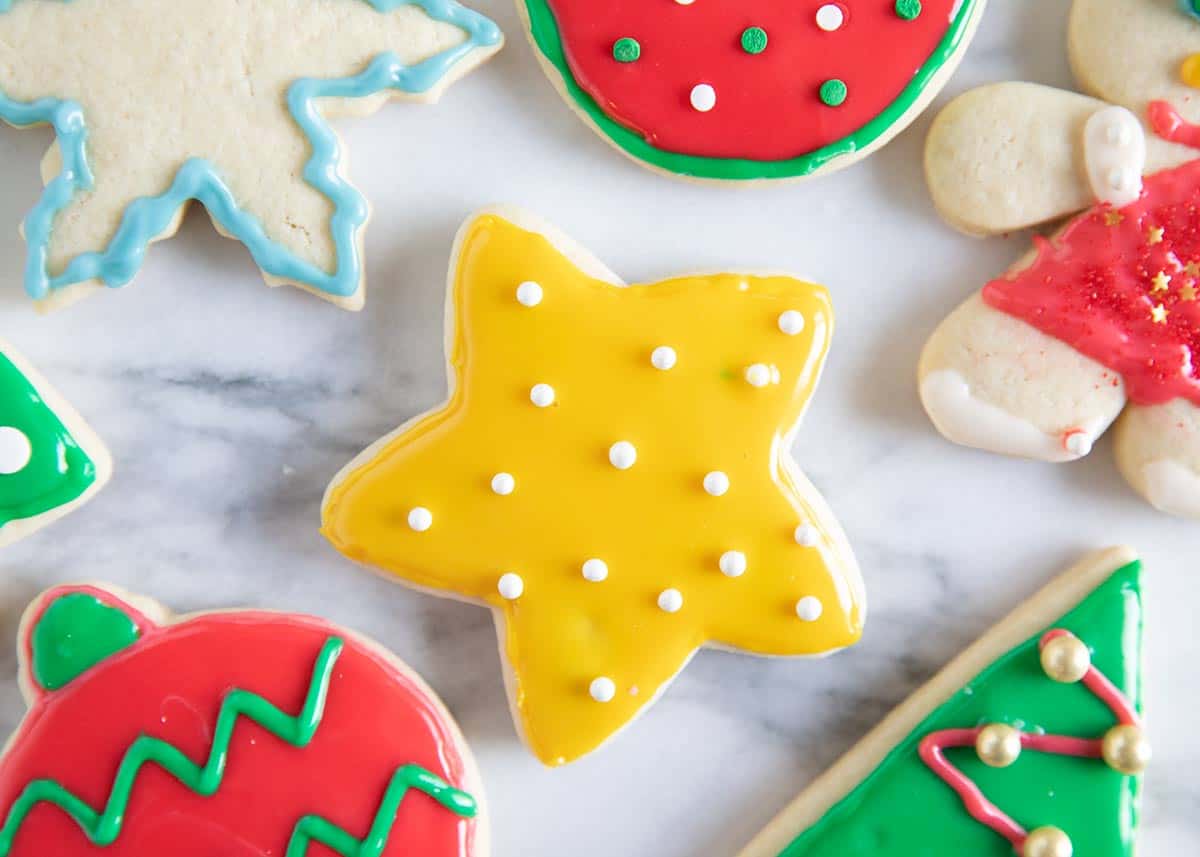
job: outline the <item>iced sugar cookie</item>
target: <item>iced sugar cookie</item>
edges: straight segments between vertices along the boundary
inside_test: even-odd
[[[977,857],[1134,857],[1142,774],[1151,752],[1142,721],[1140,564],[1129,550],[1114,549],[1089,556],[988,632],[904,703],[798,798],[742,853],[742,857],[870,857],[883,853],[911,855],[971,855]]]
[[[52,522],[86,502],[108,482],[112,469],[109,452],[83,420],[18,354],[0,341],[0,547],[13,542]]]
[[[765,2],[749,5],[697,0],[619,0],[599,5],[581,0],[517,0],[542,65],[569,104],[600,134],[627,155],[657,171],[708,180],[763,180],[807,177],[845,167],[881,147],[910,123],[945,84],[967,48],[984,9],[984,0],[803,0],[797,3]]]
[[[514,717],[533,752],[549,766],[569,762],[595,749],[650,704],[699,647],[708,644],[766,655],[818,655],[855,643],[866,610],[857,568],[836,520],[787,455],[798,421],[816,385],[832,332],[832,311],[825,289],[782,275],[715,274],[628,286],[557,231],[509,209],[472,216],[458,235],[450,271],[447,324],[450,400],[373,445],[338,474],[324,497],[323,532],[341,552],[413,586],[490,606],[495,612]]]
[[[42,163],[46,191],[22,224],[29,251],[25,267],[25,288],[43,309],[65,304],[101,286],[116,287],[128,283],[141,268],[149,243],[174,235],[190,202],[203,204],[218,231],[245,244],[269,285],[291,283],[352,310],[362,307],[364,282],[361,249],[370,206],[345,175],[346,154],[327,118],[372,113],[390,99],[435,102],[447,86],[499,50],[503,38],[492,22],[450,0],[210,0],[180,4],[173,0],[0,0],[0,118],[17,127],[51,124],[58,139]]]
[[[477,773],[460,733],[441,703],[411,670],[376,645],[320,619],[289,614],[241,610],[173,617],[157,604],[99,586],[59,586],[41,595],[24,614],[19,641],[19,678],[30,708],[0,759],[0,855],[18,857],[105,855],[129,857],[235,857],[340,855],[344,857],[485,857],[487,840]]]
[[[1029,84],[1003,83],[970,92],[951,103],[935,122],[926,147],[926,170],[934,200],[948,220],[967,231],[986,234],[1009,231],[1083,211],[1050,239],[1035,238],[1033,251],[960,307],[941,325],[927,346],[920,367],[921,396],[935,424],[948,438],[970,446],[1057,462],[1083,456],[1123,409],[1116,445],[1118,462],[1129,482],[1156,507],[1180,515],[1200,518],[1200,382],[1194,364],[1200,337],[1200,214],[1199,134],[1193,125],[1200,117],[1200,15],[1191,4],[1148,0],[1074,0],[1070,24],[1070,54],[1077,78],[1095,98]]]

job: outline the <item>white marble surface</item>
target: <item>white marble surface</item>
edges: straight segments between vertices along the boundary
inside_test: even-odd
[[[14,227],[39,190],[36,167],[49,135],[0,131],[0,330],[67,394],[108,442],[118,463],[114,482],[88,508],[0,556],[0,638],[11,639],[22,603],[51,582],[104,578],[158,597],[179,609],[252,604],[320,613],[375,636],[420,669],[456,712],[479,757],[489,790],[497,856],[731,855],[799,789],[969,641],[1084,550],[1121,540],[1140,548],[1149,566],[1149,710],[1157,755],[1148,783],[1142,854],[1164,857],[1200,853],[1200,780],[1195,711],[1200,701],[1195,618],[1200,527],[1151,512],[1118,478],[1105,440],[1087,460],[1066,467],[1024,463],[951,447],[926,422],[914,392],[914,368],[921,343],[944,313],[1024,250],[1025,236],[979,242],[953,233],[936,219],[923,188],[919,158],[929,115],[869,162],[811,185],[739,192],[693,186],[651,175],[618,156],[571,115],[539,71],[508,1],[479,0],[510,35],[507,50],[432,108],[394,106],[373,119],[346,123],[355,179],[377,206],[367,243],[371,285],[366,312],[349,315],[297,291],[264,289],[244,250],[215,236],[205,218],[193,215],[177,239],[155,247],[137,284],[40,319],[23,300],[18,274],[24,249]],[[318,505],[326,482],[353,453],[443,396],[441,340],[444,267],[454,230],[470,209],[496,200],[524,205],[559,224],[630,280],[727,267],[791,269],[831,286],[839,316],[832,357],[795,452],[829,500],[856,546],[873,604],[866,638],[856,650],[819,662],[769,662],[723,653],[702,653],[655,707],[604,751],[564,770],[545,771],[519,746],[505,704],[490,615],[484,610],[413,593],[351,567],[317,535]],[[1006,0],[995,3],[949,92],[1008,77],[1066,85],[1065,0]],[[21,714],[11,655],[0,657],[0,723],[9,728]]]

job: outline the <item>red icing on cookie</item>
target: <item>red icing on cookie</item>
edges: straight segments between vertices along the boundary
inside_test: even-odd
[[[547,0],[558,26],[572,75],[609,116],[638,132],[657,149],[697,156],[777,161],[809,153],[855,132],[891,105],[937,48],[949,28],[956,0],[922,0],[919,14],[909,21],[897,13],[895,0],[828,3],[820,0],[780,3],[733,3],[722,0],[611,0],[598,4],[589,0]],[[696,84],[708,84],[716,91],[716,107],[705,113],[693,108],[689,95]],[[834,79],[845,83],[846,98],[839,106],[828,106],[821,99],[821,85]],[[614,60],[614,44],[625,37],[638,41],[640,57],[631,63]],[[817,25],[817,11],[825,6],[837,6],[843,16],[841,25],[829,32]],[[742,47],[742,34],[753,26],[766,32],[766,48],[756,54]]]
[[[1118,210],[1103,204],[1076,218],[1054,239],[1035,238],[1036,260],[1026,269],[988,283],[982,294],[988,304],[1020,319],[1067,344],[1123,376],[1129,400],[1142,405],[1162,404],[1180,396],[1200,406],[1200,381],[1193,355],[1200,354],[1200,181],[1200,160],[1145,178],[1143,194],[1136,202]]]
[[[200,765],[208,759],[219,709],[233,687],[254,692],[290,715],[300,712],[313,680],[314,662],[332,636],[345,642],[329,680],[324,714],[309,745],[296,747],[243,716],[234,728],[224,777],[214,795],[202,798],[155,764],[144,765],[134,783],[119,837],[104,848],[91,843],[76,822],[58,807],[42,802],[32,809],[14,840],[13,857],[259,857],[283,855],[299,819],[315,813],[358,838],[366,836],[394,773],[401,765],[416,764],[462,788],[467,770],[455,733],[426,691],[384,658],[334,626],[313,618],[258,612],[212,613],[162,628],[122,603],[143,631],[136,644],[105,659],[57,691],[40,693],[0,762],[0,816],[8,813],[18,795],[34,779],[53,779],[98,810],[106,806],[121,759],[140,734],[163,740]],[[425,794],[412,788],[402,801],[380,857],[467,857],[474,853],[475,823],[452,813]],[[336,853],[315,842],[306,849],[306,857]]]

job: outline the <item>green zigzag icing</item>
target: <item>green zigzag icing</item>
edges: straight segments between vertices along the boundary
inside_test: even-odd
[[[223,781],[233,729],[241,715],[257,723],[282,740],[302,749],[309,744],[322,720],[333,670],[344,648],[344,640],[330,636],[316,659],[307,696],[299,715],[292,717],[255,693],[235,687],[221,704],[209,758],[202,768],[173,746],[146,734],[138,737],[123,757],[103,812],[98,812],[54,780],[42,779],[31,782],[13,804],[0,831],[0,857],[9,856],[16,836],[29,813],[38,803],[53,803],[69,815],[96,846],[110,846],[121,833],[130,794],[143,765],[154,762],[195,793],[205,797],[214,795]],[[320,841],[347,857],[375,857],[384,850],[396,812],[410,787],[419,789],[459,816],[474,817],[478,806],[472,797],[416,765],[404,765],[394,774],[366,840],[360,841],[319,816],[306,816],[296,824],[285,857],[303,857],[311,841]]]

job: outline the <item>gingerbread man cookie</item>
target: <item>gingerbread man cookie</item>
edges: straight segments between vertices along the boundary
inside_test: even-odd
[[[390,99],[434,102],[449,85],[499,50],[503,38],[493,22],[449,0],[188,0],[0,0],[0,119],[18,127],[51,124],[58,138],[42,165],[47,190],[23,222],[29,251],[24,276],[27,292],[43,309],[65,304],[99,287],[126,285],[140,269],[149,244],[173,235],[193,200],[204,206],[218,231],[245,244],[269,284],[291,283],[352,310],[363,304],[362,241],[370,206],[344,175],[345,151],[326,119],[336,115],[369,115]]]
[[[0,857],[162,857],[237,857],[335,855],[342,857],[486,857],[488,851],[479,780],[468,749],[445,708],[411,670],[376,645],[318,618],[240,609],[172,618],[161,606],[103,585],[58,586],[41,595],[25,612],[20,631],[19,678],[30,709],[0,757]]]
[[[450,271],[447,324],[450,400],[371,446],[337,475],[324,498],[323,532],[343,554],[413,586],[490,606],[495,611],[514,717],[533,752],[547,765],[567,763],[595,749],[653,701],[698,648],[708,644],[764,655],[819,655],[848,646],[859,638],[866,609],[857,567],[838,525],[788,454],[798,421],[816,386],[834,321],[825,289],[782,275],[715,274],[626,286],[589,254],[551,228],[509,209],[472,216],[459,233]]]
[[[1200,9],[1188,0],[1074,0],[1070,21],[1070,57],[1078,81],[1095,98],[1026,83],[1002,83],[971,91],[952,102],[934,122],[926,149],[926,174],[936,206],[951,224],[978,235],[1001,233],[1075,214],[1074,218],[1049,239],[1035,238],[1035,249],[954,312],[934,333],[923,354],[919,373],[922,401],[939,430],[957,443],[1054,462],[1080,458],[1123,411],[1116,440],[1117,461],[1130,484],[1157,508],[1179,515],[1200,517],[1200,257],[1200,132],[1193,123],[1200,120]]]
[[[600,5],[579,0],[516,0],[542,66],[570,105],[601,135],[628,156],[657,171],[696,179],[733,181],[805,178],[843,168],[881,147],[913,121],[947,81],[966,50],[984,10],[984,0],[807,0],[750,4],[686,0],[614,0]]]
[[[11,543],[60,518],[89,500],[107,483],[112,471],[111,459],[104,445],[83,420],[17,352],[0,342],[0,547]]]
[[[1142,774],[1151,756],[1142,716],[1141,640],[1143,619],[1139,561],[1128,549],[1111,549],[1086,558],[986,634],[913,695],[802,794],[742,853],[742,857],[873,857],[877,854],[999,857],[1134,857]]]

